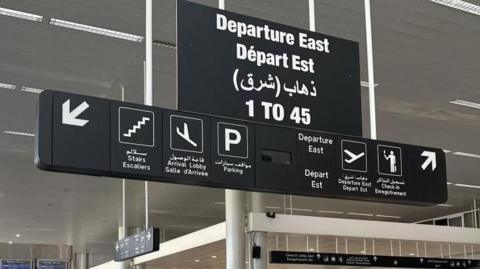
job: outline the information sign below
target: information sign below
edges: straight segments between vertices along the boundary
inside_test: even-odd
[[[480,268],[480,260],[466,259],[449,259],[439,258],[417,257],[402,257],[390,256],[368,255],[341,254],[331,253],[305,252],[280,251],[270,251],[270,263],[283,264],[325,265],[344,266],[378,267],[420,268],[447,268],[451,269],[470,268]]]
[[[430,204],[444,203],[447,199],[445,153],[440,149],[402,144],[286,127],[280,127],[170,110],[54,91],[43,91],[40,96],[36,141],[36,164],[40,169],[86,174],[235,189],[323,197],[369,200],[399,203]]]
[[[115,242],[114,251],[114,261],[122,261],[153,252],[159,250],[159,229],[153,227]]]

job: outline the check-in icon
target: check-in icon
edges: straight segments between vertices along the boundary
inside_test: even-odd
[[[346,149],[343,151],[351,158],[349,159],[345,159],[345,163],[346,161],[349,165],[350,164],[355,161],[364,156],[365,154],[366,153],[362,152],[359,154],[355,154],[350,151]]]

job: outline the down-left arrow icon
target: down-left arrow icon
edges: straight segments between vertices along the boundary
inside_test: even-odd
[[[73,110],[70,110],[70,99],[69,99],[62,104],[62,124],[76,126],[82,127],[86,125],[89,121],[90,120],[81,119],[76,118],[87,109],[89,108],[89,104],[85,101],[83,102]]]

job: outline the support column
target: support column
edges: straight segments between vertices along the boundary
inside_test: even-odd
[[[254,269],[267,269],[268,263],[267,259],[268,251],[268,240],[266,232],[252,232],[248,234],[249,242],[248,246],[250,249],[250,254],[254,245],[259,246],[261,249],[260,258],[256,259],[253,259],[252,256],[248,257],[249,261],[249,268]],[[255,212],[265,212],[264,194],[256,192],[251,192],[249,196],[250,207],[250,211]]]
[[[78,252],[80,253],[75,253],[73,259],[73,269],[88,269],[88,253],[84,252]]]
[[[245,269],[245,219],[244,208],[245,196],[244,192],[233,190],[225,190],[225,205],[226,227],[226,269]]]

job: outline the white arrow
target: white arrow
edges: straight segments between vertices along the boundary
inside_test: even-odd
[[[430,163],[432,167],[432,171],[434,171],[436,168],[437,163],[436,162],[436,154],[435,152],[427,151],[423,151],[421,155],[422,156],[427,158],[424,162],[421,167],[424,171],[428,167]]]
[[[76,118],[87,109],[89,108],[89,104],[85,101],[81,103],[81,104],[71,111],[70,108],[70,99],[69,99],[63,103],[62,108],[62,124],[76,126],[82,127],[86,125],[89,121],[90,120],[81,119]]]
[[[147,240],[150,240],[151,236],[151,234],[148,230],[147,235]]]

